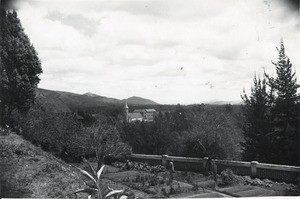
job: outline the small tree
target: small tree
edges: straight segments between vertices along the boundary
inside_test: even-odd
[[[102,166],[106,157],[122,158],[124,156],[131,154],[131,148],[125,143],[121,140],[119,133],[115,127],[107,124],[101,124],[99,123],[89,128],[87,128],[87,133],[91,134],[90,135],[90,140],[91,146],[93,151],[95,151],[97,163],[98,165],[98,169]]]
[[[231,113],[227,113],[223,107],[204,107],[206,108],[195,110],[189,114],[193,114],[190,120],[193,127],[192,130],[184,135],[184,148],[183,155],[186,156],[199,157],[203,157],[208,156],[221,159],[240,159],[241,148],[240,144],[243,140],[241,131]]]

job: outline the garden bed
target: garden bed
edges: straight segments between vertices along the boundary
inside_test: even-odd
[[[222,171],[221,175],[217,175],[217,184],[216,184],[212,175],[207,176],[200,173],[180,171],[172,172],[160,166],[152,166],[142,163],[137,163],[131,162],[128,168],[128,163],[124,164],[118,163],[114,165],[119,167],[119,172],[107,174],[105,177],[112,180],[126,185],[132,188],[140,190],[149,194],[153,197],[186,197],[194,194],[204,196],[206,194],[211,196],[218,195],[218,197],[231,196],[235,197],[258,196],[289,196],[300,195],[297,186],[290,184],[274,182],[267,179],[262,180],[258,179],[252,179],[248,176],[238,176],[229,170]]]

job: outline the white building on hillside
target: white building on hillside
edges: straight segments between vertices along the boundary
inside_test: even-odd
[[[134,113],[129,113],[129,109],[127,103],[126,104],[124,108],[124,121],[127,122],[142,121],[150,122],[154,120],[154,116],[155,117],[157,113],[155,109],[137,109],[132,112]]]

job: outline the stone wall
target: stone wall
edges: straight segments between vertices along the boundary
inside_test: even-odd
[[[245,176],[250,176],[253,178],[268,179],[280,182],[294,183],[297,184],[300,178],[300,167],[283,165],[270,164],[260,163],[256,161],[248,162],[237,161],[221,160],[214,160],[217,166],[218,174],[227,168],[232,170],[235,174]],[[140,162],[145,162],[151,165],[160,165],[167,166],[169,162],[173,162],[175,170],[184,171],[200,172],[204,172],[208,158],[207,157],[201,158],[196,158],[180,157],[164,155],[152,155],[136,154],[132,154],[130,160]]]

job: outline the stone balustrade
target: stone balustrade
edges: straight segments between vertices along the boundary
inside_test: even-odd
[[[250,176],[253,178],[268,179],[280,182],[295,183],[295,184],[299,183],[300,177],[300,167],[294,166],[280,165],[272,164],[260,163],[256,161],[249,162],[237,161],[224,160],[220,160],[214,159],[215,163],[217,167],[219,173],[226,169],[231,169],[236,175]],[[131,160],[139,162],[145,162],[151,165],[162,165],[166,166],[169,162],[173,162],[175,170],[183,171],[200,172],[205,172],[206,164],[208,160],[208,157],[201,158],[179,157],[175,156],[161,155],[153,155],[135,154],[131,154]]]

